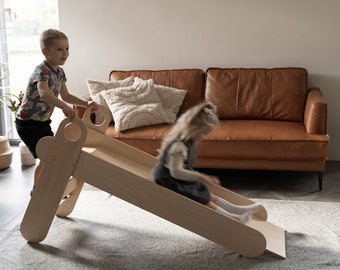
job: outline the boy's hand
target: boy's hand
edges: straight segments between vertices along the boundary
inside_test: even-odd
[[[87,108],[91,108],[91,112],[99,111],[98,110],[98,106],[96,102],[94,101],[88,101],[87,104]]]
[[[75,117],[75,113],[72,107],[71,107],[67,105],[65,105],[62,109],[63,112],[65,116],[69,118],[71,120]]]

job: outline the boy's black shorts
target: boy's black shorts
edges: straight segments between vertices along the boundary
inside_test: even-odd
[[[34,157],[34,158],[38,158],[36,152],[36,146],[39,140],[44,137],[47,136],[54,136],[54,133],[52,131],[50,123],[51,123],[51,120],[44,121],[40,121],[28,120],[24,121],[19,119],[16,119],[15,123],[18,134],[21,139],[26,145],[27,146]]]

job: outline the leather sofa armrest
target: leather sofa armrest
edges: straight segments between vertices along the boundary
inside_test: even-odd
[[[76,117],[80,118],[81,119],[82,119],[84,114],[86,110],[86,108],[81,106],[76,105],[72,106],[74,107]],[[87,96],[83,96],[82,98],[88,101],[92,100],[90,96],[91,95],[85,95]]]
[[[316,88],[311,88],[313,89],[309,89],[307,97],[305,110],[304,121],[305,126],[308,133],[315,134],[326,134],[327,128],[327,104],[322,94],[320,89]]]

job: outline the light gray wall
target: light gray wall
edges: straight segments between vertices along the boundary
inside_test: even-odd
[[[329,155],[329,160],[340,160],[340,123],[338,119],[340,104],[340,19],[339,15],[340,1],[336,0],[179,0],[101,0],[97,1],[83,0],[59,0],[60,29],[70,37],[70,57],[64,68],[67,73],[69,91],[81,96],[87,94],[85,79],[89,78],[106,80],[111,69],[159,69],[182,68],[200,68],[204,70],[209,67],[281,67],[294,66],[305,67],[310,72],[309,85],[321,88],[328,103],[328,130],[331,140]]]

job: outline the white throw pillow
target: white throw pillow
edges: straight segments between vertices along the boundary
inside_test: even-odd
[[[188,90],[179,89],[162,85],[154,84],[154,88],[156,91],[168,116],[171,120],[171,122],[175,122],[177,118],[177,115],[186,95],[187,91]],[[142,81],[144,81],[143,80],[137,77],[135,77],[135,82]]]
[[[174,116],[176,120],[177,116],[177,115],[186,95],[187,91],[185,90],[155,84],[155,89],[157,92],[162,102],[164,108],[170,111]]]
[[[105,100],[102,95],[101,96],[102,91],[119,87],[131,86],[134,82],[134,78],[132,76],[122,80],[105,81],[90,79],[86,79],[86,81],[90,95],[93,101],[94,101],[98,104],[104,106],[108,109],[108,106]],[[103,114],[99,113],[96,113],[96,124],[99,124],[103,122]],[[113,116],[110,120],[111,121],[113,120]]]
[[[106,90],[121,87],[131,86],[134,82],[134,77],[130,76],[125,79],[121,80],[105,81],[89,79],[86,80],[91,97],[92,95],[94,96],[103,91],[104,90]]]
[[[105,100],[114,118],[116,132],[122,131],[138,127],[173,122],[169,118],[163,107],[162,103],[157,93],[154,88],[153,80],[136,80],[134,84],[130,86],[114,88],[109,90],[105,90],[101,93]]]

